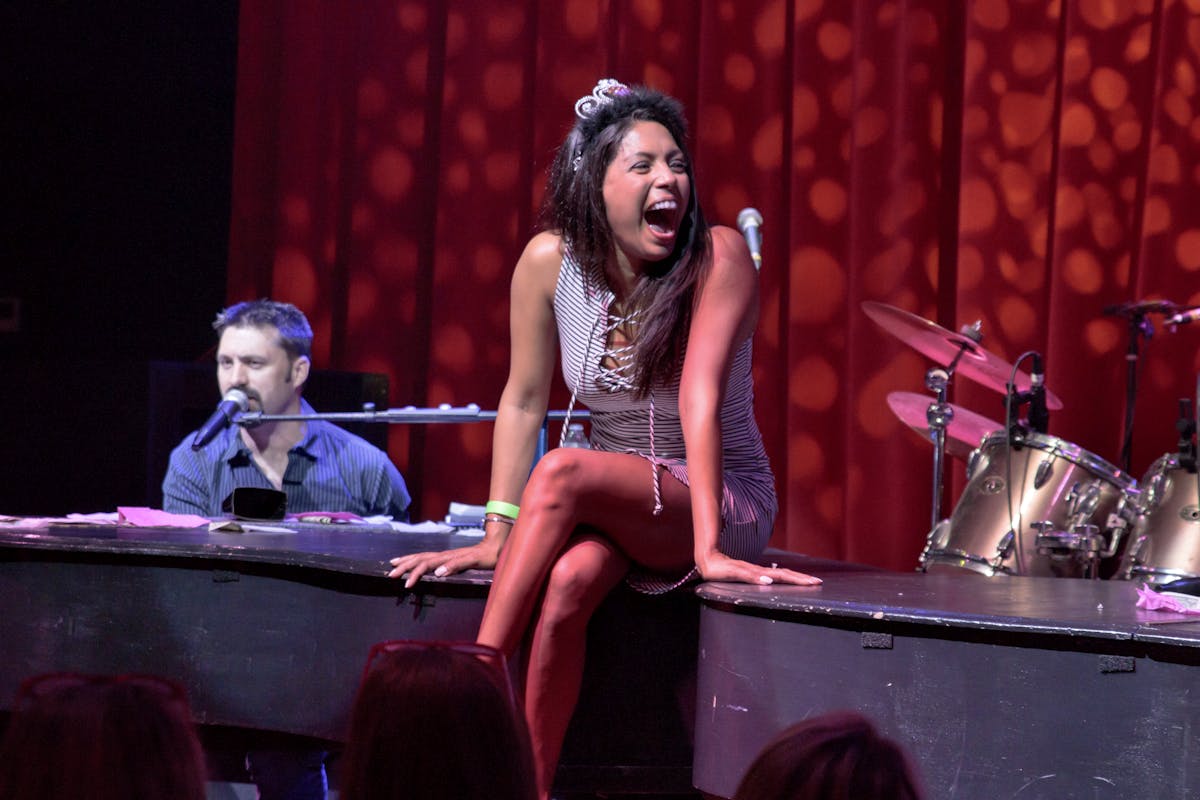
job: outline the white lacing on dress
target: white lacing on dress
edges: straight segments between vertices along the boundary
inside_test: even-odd
[[[633,322],[641,311],[635,310],[626,316],[617,316],[610,313],[610,301],[601,302],[600,309],[589,330],[574,389],[570,398],[560,433],[560,447],[564,444],[572,413],[576,404],[578,388],[582,383],[591,352],[592,343],[597,337],[597,329],[603,325],[599,338],[605,344],[599,354],[595,384],[611,393],[632,391],[635,387],[629,375],[632,364],[634,346],[630,343],[615,348],[609,345],[613,333],[619,328]],[[663,511],[659,462],[656,455],[654,429],[654,395],[651,389],[649,396],[649,436],[650,452],[648,460],[652,473],[652,484],[655,502],[653,512],[656,517]],[[636,454],[636,450],[630,449],[625,452]],[[608,361],[614,365],[610,369]]]

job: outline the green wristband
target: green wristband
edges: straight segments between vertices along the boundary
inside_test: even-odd
[[[516,520],[519,512],[519,506],[507,502],[495,500],[487,501],[485,508],[485,513],[495,513]]]

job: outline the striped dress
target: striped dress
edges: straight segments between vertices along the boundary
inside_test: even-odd
[[[689,485],[684,441],[679,415],[680,370],[668,382],[655,386],[647,398],[638,398],[622,372],[601,365],[606,356],[621,356],[621,351],[608,348],[612,331],[626,320],[613,318],[607,313],[614,296],[601,273],[586,275],[568,252],[562,263],[555,291],[554,304],[564,379],[572,394],[572,408],[577,401],[591,411],[591,446],[599,450],[635,453],[649,461],[646,478],[658,500],[658,464],[685,485]],[[753,412],[752,343],[749,338],[735,353],[721,411],[724,478],[719,545],[722,552],[734,558],[755,559],[768,544],[777,510],[774,480]],[[626,580],[634,589],[649,594],[663,593],[684,584],[698,575],[696,568],[684,574],[665,575],[635,568]]]

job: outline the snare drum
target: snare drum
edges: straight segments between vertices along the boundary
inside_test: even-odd
[[[967,570],[990,576],[999,574],[1064,577],[1099,577],[1102,565],[1114,565],[1105,571],[1113,573],[1124,535],[1135,514],[1130,498],[1137,495],[1136,481],[1110,463],[1069,442],[1036,432],[1023,434],[1010,444],[1008,433],[1001,431],[986,436],[968,460],[968,483],[950,518],[939,523],[930,533],[920,561],[925,572]]]
[[[1136,505],[1137,516],[1130,543],[1123,558],[1118,578],[1163,583],[1180,578],[1200,577],[1200,514],[1197,501],[1198,497],[1197,475],[1182,467],[1176,454],[1167,454],[1156,460],[1143,478],[1142,489]]]

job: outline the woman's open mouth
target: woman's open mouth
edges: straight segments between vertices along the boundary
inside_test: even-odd
[[[677,223],[678,202],[674,199],[665,199],[651,205],[644,213],[645,222],[652,232],[659,236],[671,236],[676,232]]]

